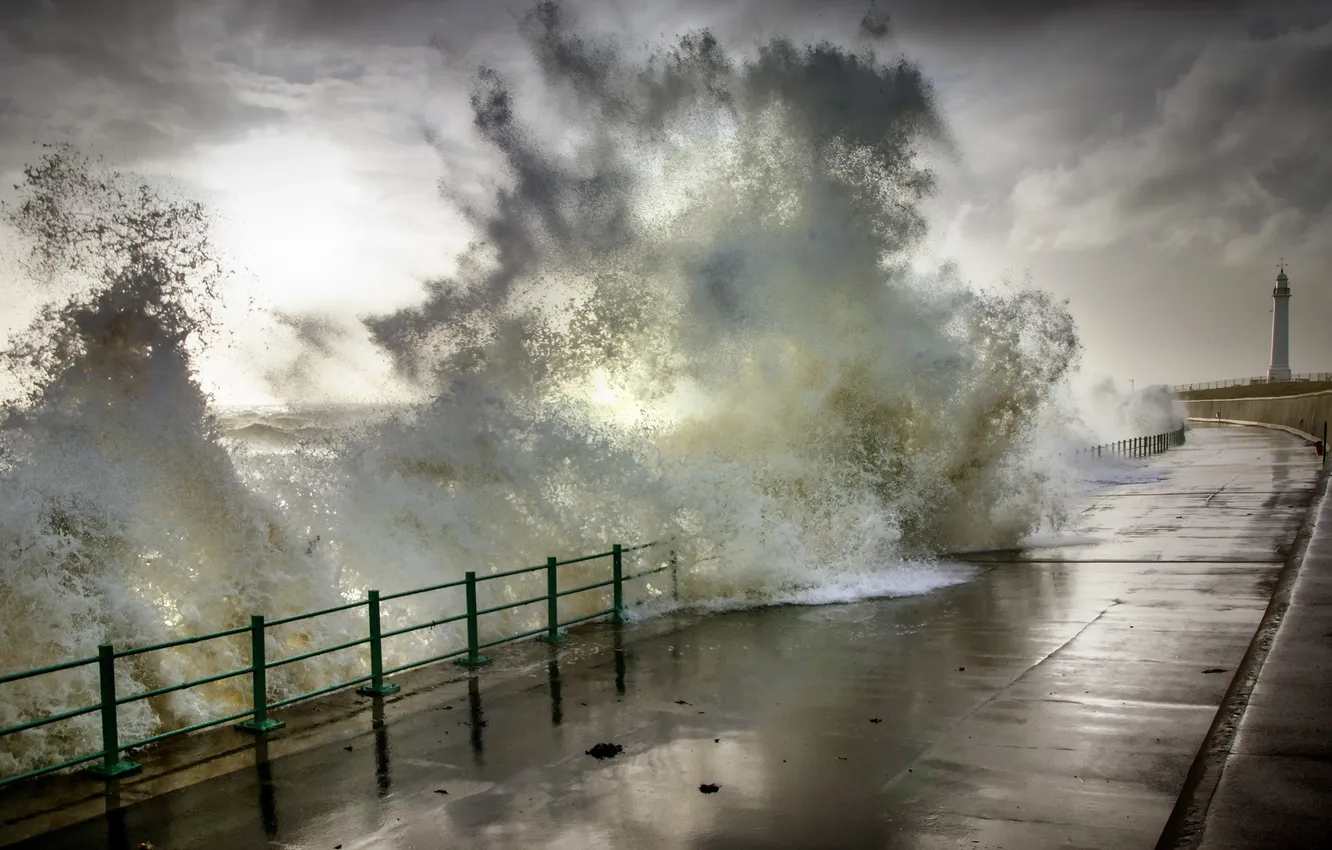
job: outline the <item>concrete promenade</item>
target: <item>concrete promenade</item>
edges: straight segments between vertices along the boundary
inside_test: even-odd
[[[1168,474],[1155,483],[1111,487],[1086,497],[1069,532],[1083,536],[1080,545],[975,558],[966,582],[922,597],[665,618],[623,627],[599,625],[578,632],[567,646],[515,645],[475,677],[442,668],[399,678],[404,692],[379,704],[344,694],[324,706],[336,715],[305,748],[283,748],[282,735],[300,728],[295,719],[265,750],[232,750],[204,780],[169,788],[154,776],[124,780],[88,820],[62,826],[56,806],[0,817],[0,845],[34,848],[256,848],[716,848],[1153,848],[1170,822],[1182,792],[1205,790],[1194,764],[1270,605],[1315,487],[1319,461],[1304,443],[1282,432],[1206,427],[1191,431],[1187,445],[1152,460]],[[1315,539],[1233,745],[1214,795],[1205,795],[1203,847],[1319,846],[1300,837],[1269,841],[1277,826],[1317,830],[1313,814],[1295,822],[1279,806],[1322,814],[1315,789],[1332,787],[1327,736],[1307,739],[1332,704],[1326,662],[1332,542]],[[585,753],[598,742],[621,745],[623,752],[601,761]],[[1256,805],[1276,815],[1255,844]],[[241,741],[239,733],[221,730],[198,740]],[[1303,781],[1304,798],[1282,790]]]
[[[1332,501],[1322,498],[1299,570],[1286,592],[1278,597],[1282,617],[1257,676],[1206,814],[1200,845],[1205,850],[1233,850],[1262,847],[1285,848],[1332,846],[1332,572]]]

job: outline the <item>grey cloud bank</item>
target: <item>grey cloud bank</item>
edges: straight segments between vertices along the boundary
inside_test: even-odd
[[[943,165],[933,227],[977,282],[1030,268],[1034,283],[1068,297],[1084,331],[1090,371],[1182,382],[1263,370],[1270,284],[1279,255],[1289,258],[1295,298],[1292,356],[1296,371],[1332,369],[1332,342],[1320,329],[1331,316],[1332,202],[1332,14],[1316,3],[1119,3],[853,2],[849,0],[657,4],[585,1],[568,4],[593,30],[619,34],[630,47],[705,26],[738,50],[780,33],[918,58],[935,87],[959,155]],[[521,77],[517,21],[531,4],[451,0],[439,2],[294,2],[130,0],[123,3],[22,1],[0,4],[0,171],[9,174],[35,157],[33,142],[71,141],[92,147],[129,166],[147,162],[166,172],[209,146],[226,145],[259,131],[324,133],[356,155],[358,178],[375,193],[413,198],[393,201],[401,218],[442,178],[455,196],[488,182],[493,163],[470,125],[465,105],[471,74],[484,62]],[[431,145],[443,155],[433,166],[420,152]],[[460,245],[466,237],[450,232],[439,239]]]

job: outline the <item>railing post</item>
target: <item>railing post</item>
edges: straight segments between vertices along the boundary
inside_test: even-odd
[[[357,689],[357,693],[366,696],[386,696],[396,693],[401,689],[399,685],[385,684],[383,680],[383,670],[380,603],[380,595],[378,590],[368,590],[368,615],[370,650],[371,682]]]
[[[669,561],[672,580],[672,584],[673,600],[679,601],[679,591],[678,560],[675,550],[670,550]]]
[[[252,659],[253,713],[252,719],[238,723],[235,728],[254,733],[262,733],[280,728],[285,725],[283,722],[269,719],[267,715],[266,661],[265,648],[265,616],[260,614],[251,616],[251,653]]]
[[[109,779],[138,771],[142,768],[138,763],[120,759],[114,664],[115,655],[111,644],[99,644],[98,664],[101,701],[101,721],[103,745],[102,763],[88,768],[87,773]]]
[[[557,576],[558,562],[556,557],[552,556],[547,558],[547,616],[548,620],[547,631],[545,635],[541,635],[536,639],[552,644],[567,642],[567,635],[559,633],[558,608],[558,580]]]
[[[478,610],[476,590],[476,574],[472,570],[465,573],[465,589],[467,612],[466,622],[467,626],[468,651],[466,656],[457,659],[456,663],[463,666],[472,667],[479,667],[491,662],[490,658],[479,654],[479,639]]]
[[[613,606],[612,623],[623,623],[623,571],[622,544],[614,544],[612,550]]]

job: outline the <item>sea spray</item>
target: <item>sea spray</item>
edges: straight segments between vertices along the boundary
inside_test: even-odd
[[[44,315],[27,338],[56,344],[14,349],[31,370],[33,394],[8,410],[0,530],[5,539],[6,641],[25,648],[7,662],[23,668],[90,654],[99,640],[131,645],[240,625],[254,611],[280,617],[359,597],[371,586],[387,593],[653,539],[670,542],[632,557],[642,567],[679,555],[683,604],[714,608],[924,592],[964,577],[929,561],[939,551],[1008,545],[1061,511],[1063,468],[1051,447],[1069,425],[1053,394],[1077,358],[1077,336],[1064,306],[1033,290],[972,291],[947,274],[921,280],[905,269],[925,226],[918,204],[933,187],[919,153],[947,139],[924,78],[913,64],[776,39],[746,58],[730,56],[705,32],[639,63],[579,32],[557,4],[539,4],[523,27],[550,96],[541,101],[561,131],[553,144],[522,117],[527,106],[496,72],[479,73],[473,101],[476,127],[505,163],[505,182],[488,201],[465,205],[479,237],[452,279],[433,281],[422,305],[366,322],[376,340],[429,399],[413,408],[266,451],[224,440],[191,371],[189,348],[207,306],[208,272],[178,264],[176,241],[131,228],[81,269],[94,285]],[[122,664],[123,693],[246,666],[244,636]],[[229,714],[245,707],[244,678],[125,708],[128,735]],[[5,772],[96,750],[95,719],[0,741]],[[90,673],[0,690],[0,724],[96,700]],[[275,669],[270,692],[279,697],[363,673],[363,652]],[[362,611],[273,631],[274,657],[363,635]],[[459,612],[457,589],[385,604],[386,630]],[[387,640],[390,667],[461,645],[456,623]],[[540,575],[482,584],[483,607],[540,595]],[[484,638],[543,625],[541,605],[485,618]],[[101,215],[131,221],[115,194],[75,181],[104,202]],[[605,606],[591,595],[560,600],[569,617]],[[604,564],[569,568],[569,586],[604,577]],[[630,600],[661,599],[668,582],[635,583]]]
[[[47,307],[6,353],[8,365],[27,385],[26,394],[0,412],[3,486],[0,490],[0,638],[7,672],[91,656],[104,641],[121,649],[243,625],[251,612],[309,609],[339,599],[326,570],[309,555],[275,510],[244,487],[222,445],[189,361],[188,340],[204,328],[221,269],[214,261],[200,208],[169,198],[63,148],[56,148],[27,172],[19,204],[6,208],[9,220],[32,245],[30,268],[47,283],[71,274],[90,284],[77,295]],[[119,693],[125,695],[247,665],[247,642],[237,638],[126,659],[117,665]],[[127,740],[244,707],[244,680],[232,680],[125,706],[120,714]],[[88,667],[0,686],[0,727],[98,701],[95,668]],[[6,774],[96,750],[100,735],[96,714],[0,739],[0,771]],[[276,693],[289,692],[308,678],[279,672],[273,682]],[[315,678],[334,672],[335,663],[316,664]],[[299,645],[309,636],[288,634]]]
[[[899,557],[1022,533],[1047,506],[1048,488],[1029,487],[1033,424],[1079,350],[1073,324],[1064,306],[1036,290],[977,293],[943,277],[926,290],[903,269],[903,262],[925,229],[918,203],[933,186],[918,154],[946,137],[925,80],[910,62],[885,63],[826,44],[804,47],[776,39],[745,60],[729,56],[707,32],[686,36],[673,48],[636,65],[609,43],[581,34],[559,4],[543,3],[525,20],[524,32],[548,89],[540,96],[542,121],[561,132],[523,122],[520,98],[496,73],[482,71],[472,100],[477,128],[503,159],[509,179],[491,202],[472,208],[479,242],[453,279],[434,282],[425,304],[368,322],[406,374],[442,388],[464,386],[479,402],[473,427],[485,430],[487,416],[517,416],[530,428],[603,434],[584,452],[572,444],[559,463],[585,483],[608,445],[640,469],[619,475],[656,480],[644,510],[720,567],[691,571],[698,596],[738,593],[758,599],[793,582],[817,583],[840,569],[876,569]],[[446,417],[417,419],[419,429],[455,427]],[[615,404],[588,404],[604,386]]]
[[[1173,431],[1183,427],[1187,420],[1187,409],[1174,391],[1165,385],[1150,385],[1138,390],[1124,387],[1108,376],[1086,387],[1084,406],[1086,410],[1083,418],[1098,427],[1094,442],[1108,442]]]
[[[683,601],[715,607],[817,598],[820,587],[863,588],[866,595],[917,591],[953,580],[918,559],[965,546],[1007,546],[1042,522],[1058,525],[1072,477],[1057,454],[1070,423],[1053,398],[1079,349],[1064,305],[1033,289],[970,290],[946,272],[925,281],[906,272],[904,261],[925,227],[916,205],[933,184],[917,155],[946,136],[924,80],[910,63],[774,40],[749,59],[729,57],[707,33],[695,34],[640,64],[623,58],[614,45],[581,35],[559,5],[540,4],[523,25],[544,80],[540,127],[523,121],[523,99],[494,71],[479,72],[472,101],[476,126],[505,163],[506,180],[489,201],[463,204],[481,238],[450,279],[432,281],[425,303],[366,323],[406,377],[420,383],[435,400],[327,445],[252,457],[255,485],[283,503],[338,564],[346,587],[401,588],[544,560],[545,555],[604,550],[613,542],[670,538],[683,563]],[[510,601],[541,593],[540,577],[484,587]],[[578,614],[599,602],[564,600]],[[540,625],[537,609],[512,624]]]

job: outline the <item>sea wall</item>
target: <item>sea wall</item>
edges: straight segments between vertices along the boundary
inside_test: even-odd
[[[1182,398],[1191,418],[1221,419],[1277,425],[1319,439],[1323,437],[1325,424],[1332,420],[1332,390],[1292,396],[1193,400]]]

